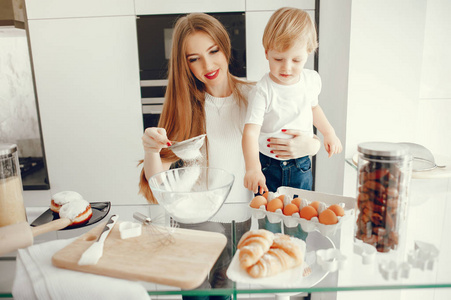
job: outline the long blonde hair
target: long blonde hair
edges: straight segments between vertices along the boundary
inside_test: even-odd
[[[165,100],[159,122],[158,127],[165,128],[169,140],[174,141],[181,141],[202,134],[206,133],[206,120],[204,107],[206,86],[193,75],[189,67],[186,56],[186,41],[189,36],[197,32],[203,32],[210,36],[218,47],[224,54],[229,64],[231,57],[231,44],[229,36],[223,25],[218,20],[211,16],[203,13],[192,13],[178,19],[175,25],[173,33],[172,46],[168,69],[168,83],[165,95]],[[241,90],[240,85],[247,85],[248,83],[239,79],[228,72],[227,75],[229,85],[236,100],[241,109],[247,108],[247,100]],[[143,170],[141,173],[140,191],[150,202],[154,203],[155,201],[152,196]],[[161,159],[170,162],[179,160],[169,149],[163,148],[160,152]]]

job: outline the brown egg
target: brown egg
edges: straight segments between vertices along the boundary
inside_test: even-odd
[[[264,192],[262,195],[267,201],[268,197],[269,192],[265,191]]]
[[[286,195],[281,195],[277,197],[282,200],[283,203],[285,196]]]
[[[338,221],[337,217],[333,211],[329,209],[324,210],[320,215],[319,213],[319,222],[326,225],[332,225],[337,223]]]
[[[294,204],[299,208],[301,203],[301,198],[297,198],[299,197],[295,198],[290,202]]]
[[[278,209],[283,209],[283,203],[281,199],[279,198],[273,198],[267,205],[267,211],[274,212]]]
[[[318,214],[315,208],[311,206],[304,206],[300,211],[300,217],[305,219],[310,220],[314,217],[317,217],[318,215]]]
[[[344,216],[344,209],[339,205],[335,204],[330,206],[327,208],[331,210],[337,215],[335,216],[340,216],[340,217]]]
[[[318,211],[318,209],[320,202],[318,201],[314,201],[309,204],[309,205],[315,208],[316,211]]]
[[[294,213],[298,213],[299,211],[299,207],[292,203],[288,204],[283,208],[283,214],[288,216],[292,216]]]
[[[260,195],[253,198],[250,204],[250,207],[258,209],[259,208],[263,205],[266,206],[267,204],[267,199]]]

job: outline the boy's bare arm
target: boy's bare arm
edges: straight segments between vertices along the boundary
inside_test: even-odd
[[[334,129],[327,119],[321,107],[319,105],[312,107],[313,119],[313,125],[320,131],[324,138],[324,146],[330,157],[334,154],[340,153],[342,150],[342,146],[341,142],[337,136]]]
[[[255,193],[258,192],[260,186],[260,193],[268,190],[266,186],[264,174],[261,171],[261,166],[259,158],[259,150],[258,139],[260,132],[261,126],[256,124],[246,124],[244,130],[242,140],[242,146],[245,162],[246,174],[244,180],[244,186]]]

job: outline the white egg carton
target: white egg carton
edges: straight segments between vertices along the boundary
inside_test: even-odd
[[[338,223],[331,225],[320,224],[317,216],[309,220],[300,217],[299,213],[296,213],[291,216],[284,215],[281,209],[278,209],[274,212],[268,212],[264,205],[257,209],[250,207],[253,217],[260,219],[267,217],[270,223],[278,223],[282,222],[287,227],[296,227],[299,223],[303,231],[307,232],[318,231],[325,236],[333,236],[341,226],[344,220],[354,216],[354,210],[356,199],[352,197],[348,197],[305,190],[282,186],[284,187],[279,187],[275,193],[269,192],[268,197],[268,202],[281,195],[285,195],[284,200],[284,206],[291,203],[292,199],[298,197],[302,199],[301,208],[309,204],[314,201],[319,201],[321,203],[319,210],[321,211],[334,204],[337,204],[343,207],[345,213],[343,217],[338,217]]]

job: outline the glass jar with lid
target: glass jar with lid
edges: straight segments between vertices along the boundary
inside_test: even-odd
[[[357,209],[356,213],[357,219],[356,224],[355,237],[363,241],[376,247],[378,252],[387,252],[398,249],[404,239],[407,207],[408,188],[411,176],[412,168],[412,158],[406,146],[394,143],[382,142],[366,142],[358,145],[359,156],[358,161],[357,184]]]
[[[17,146],[14,144],[4,144],[0,143],[0,227],[22,222],[27,220],[22,191],[23,191],[18,156]]]

